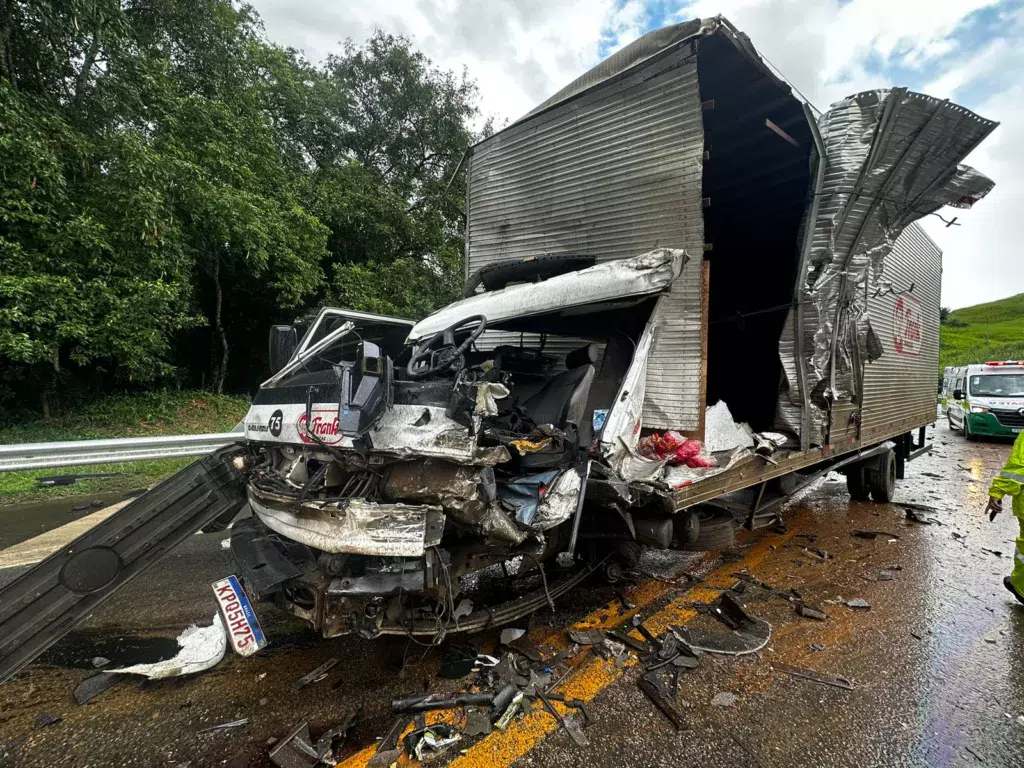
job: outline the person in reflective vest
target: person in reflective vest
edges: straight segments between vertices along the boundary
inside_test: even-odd
[[[1024,604],[1024,431],[1018,435],[1010,455],[1000,473],[993,481],[989,490],[989,501],[986,509],[992,522],[1003,509],[1003,500],[1005,496],[1012,496],[1012,510],[1020,526],[1020,531],[1016,541],[1016,547],[1014,555],[1014,566],[1010,576],[1004,577],[1004,586],[1015,595],[1018,600]]]

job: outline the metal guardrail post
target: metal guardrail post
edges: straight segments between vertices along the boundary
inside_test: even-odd
[[[105,439],[39,443],[25,443],[0,446],[0,472],[67,467],[185,457],[202,456],[222,447],[246,440],[242,432],[114,439]]]

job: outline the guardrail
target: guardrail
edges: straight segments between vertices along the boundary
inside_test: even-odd
[[[105,439],[39,443],[25,443],[0,446],[0,472],[67,467],[183,457],[202,456],[224,446],[245,440],[243,432],[228,433],[113,439]]]

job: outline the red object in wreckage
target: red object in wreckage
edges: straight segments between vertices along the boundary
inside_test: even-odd
[[[647,458],[655,460],[666,460],[671,464],[683,464],[692,468],[712,467],[718,465],[713,457],[705,454],[703,444],[699,441],[687,438],[678,432],[671,430],[661,434],[656,433],[643,438],[638,442],[637,449],[639,453]]]

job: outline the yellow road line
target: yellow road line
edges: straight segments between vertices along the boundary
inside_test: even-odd
[[[547,711],[535,708],[530,714],[516,721],[504,732],[494,732],[468,749],[449,764],[451,768],[490,768],[511,763],[524,755],[558,729],[559,725]],[[660,634],[671,626],[689,623],[697,614],[688,604],[695,602],[710,602],[718,597],[721,589],[731,586],[736,580],[729,574],[744,568],[750,569],[761,563],[770,552],[769,546],[789,537],[771,534],[754,544],[740,561],[725,563],[709,573],[702,585],[690,589],[658,611],[644,618],[644,625],[654,634]],[[560,688],[566,698],[589,702],[623,675],[623,670],[617,668],[613,662],[586,653]],[[626,611],[618,600],[593,612],[572,626],[611,628],[620,625],[678,587],[651,579],[640,584],[629,597],[637,608]],[[337,768],[363,768],[377,750],[373,744],[338,764]],[[565,635],[561,628],[553,627],[535,638],[538,643],[566,647]],[[552,703],[563,715],[569,710],[559,702]]]

